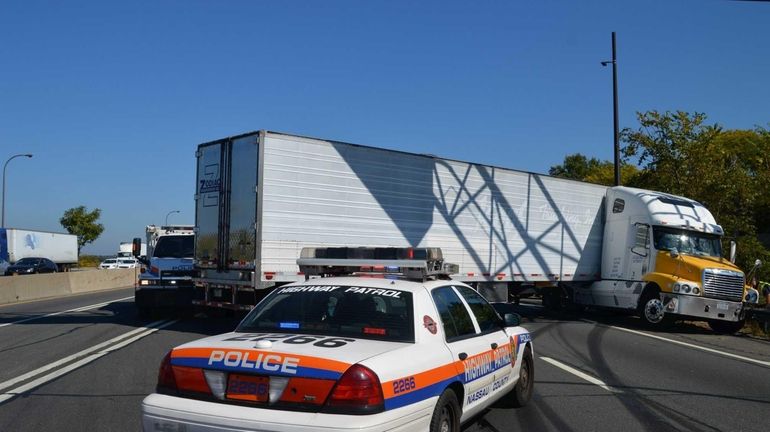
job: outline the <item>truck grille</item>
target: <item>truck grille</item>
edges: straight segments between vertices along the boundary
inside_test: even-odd
[[[729,300],[734,301],[742,301],[744,285],[744,274],[740,272],[716,269],[705,269],[703,275],[703,288],[705,297]]]
[[[162,270],[161,273],[161,277],[165,278],[174,277],[190,277],[194,276],[194,271],[192,270]]]

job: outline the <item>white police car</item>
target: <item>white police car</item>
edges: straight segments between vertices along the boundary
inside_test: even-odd
[[[513,313],[501,318],[492,306],[467,285],[447,279],[440,249],[409,249],[321,248],[303,250],[299,268],[308,276],[327,276],[278,287],[252,310],[234,332],[190,342],[170,350],[161,364],[156,392],[143,399],[142,420],[144,431],[364,431],[459,431],[460,424],[502,398],[508,398],[511,406],[524,406],[532,396],[534,372],[532,342],[529,333],[519,325],[519,317]]]

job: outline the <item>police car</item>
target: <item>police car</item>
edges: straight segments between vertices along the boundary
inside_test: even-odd
[[[165,356],[160,367],[156,392],[143,399],[141,420],[145,431],[433,431],[459,431],[460,424],[502,398],[511,406],[523,406],[531,399],[534,372],[532,340],[528,331],[519,326],[520,317],[512,313],[501,317],[487,301],[469,286],[447,278],[457,267],[443,263],[440,248],[320,248],[303,250],[298,263],[308,280],[278,287],[252,310],[232,333],[205,338],[176,347]]]

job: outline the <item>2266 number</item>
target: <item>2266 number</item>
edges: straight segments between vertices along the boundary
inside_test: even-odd
[[[393,390],[394,394],[398,394],[412,390],[416,388],[415,380],[413,376],[393,381]]]

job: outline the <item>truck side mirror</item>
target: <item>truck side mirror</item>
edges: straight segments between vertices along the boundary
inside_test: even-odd
[[[677,248],[672,248],[669,252],[669,254],[671,258],[675,258],[679,256],[680,255]]]
[[[141,251],[141,238],[134,238],[132,244],[132,255],[137,258],[140,262],[144,263],[143,259],[140,257]]]
[[[731,239],[730,244],[730,252],[729,261],[733,263],[734,264],[736,260],[737,250],[737,245],[735,241]]]

